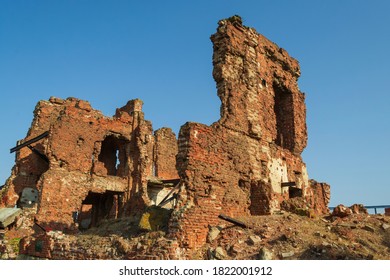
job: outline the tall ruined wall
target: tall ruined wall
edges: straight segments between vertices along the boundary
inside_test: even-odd
[[[214,67],[213,75],[217,84],[218,94],[222,102],[220,123],[225,127],[241,132],[251,137],[261,139],[267,142],[272,142],[298,155],[303,151],[307,144],[306,113],[304,101],[304,94],[298,89],[297,80],[300,75],[299,63],[293,58],[289,56],[287,52],[258,33],[254,29],[243,26],[240,17],[234,17],[227,20],[220,21],[217,33],[211,37],[214,47],[213,61]]]
[[[35,187],[40,177],[49,167],[48,163],[43,160],[38,155],[27,148],[16,151],[15,160],[16,163],[12,170],[12,174],[5,184],[7,192],[2,193],[2,198],[1,205],[14,207],[16,204],[23,189],[27,187]],[[49,130],[51,123],[55,121],[61,110],[60,106],[46,106],[46,101],[40,101],[35,108],[33,121],[25,139],[18,142],[25,142]],[[42,154],[46,154],[47,138],[45,138],[34,145],[34,148]],[[51,102],[55,102],[54,97]]]
[[[300,72],[298,62],[292,58],[282,49],[251,28],[243,26],[240,18],[236,16],[220,22],[216,33],[210,37],[214,45],[213,62],[214,66],[213,75],[217,85],[217,93],[221,100],[221,119],[211,126],[194,123],[186,123],[181,129],[179,135],[179,150],[177,160],[177,166],[179,174],[184,183],[178,204],[172,217],[170,228],[172,235],[178,239],[182,247],[191,249],[199,247],[205,243],[209,225],[219,225],[218,215],[223,214],[235,217],[254,215],[270,214],[281,209],[281,203],[299,197],[307,207],[311,207],[312,196],[318,194],[311,189],[306,168],[300,155],[307,143],[306,112],[303,93],[299,91],[297,82]],[[326,212],[327,209],[319,208],[317,213]]]

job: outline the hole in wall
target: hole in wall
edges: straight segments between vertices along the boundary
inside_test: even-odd
[[[101,220],[106,219],[113,219],[118,218],[119,212],[121,210],[123,193],[121,192],[106,191],[105,193],[96,193],[90,191],[87,196],[83,201],[77,216],[77,220],[80,229],[87,229],[91,227],[96,226]]]
[[[19,197],[18,206],[22,208],[30,208],[32,207],[38,202],[39,194],[38,190],[34,188],[29,187],[25,187],[27,188],[24,188]]]
[[[127,161],[126,149],[126,145],[128,141],[122,138],[112,135],[108,135],[102,143],[100,153],[98,157],[98,161],[102,162],[107,171],[107,175],[116,176],[122,176],[120,177],[126,176],[124,167]]]
[[[77,141],[77,145],[80,146],[84,144],[85,140],[81,137],[79,137]]]
[[[246,181],[242,179],[241,178],[238,182],[238,186],[243,190],[247,192],[248,191],[250,190],[251,186],[250,182]]]
[[[295,187],[289,187],[289,196],[290,200],[292,198],[301,197],[303,196],[302,189]]]

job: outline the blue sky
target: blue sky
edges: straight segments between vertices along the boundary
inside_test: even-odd
[[[0,186],[4,183],[14,163],[14,155],[8,152],[17,140],[25,137],[32,120],[34,107],[39,100],[55,96],[63,98],[71,96],[90,101],[93,107],[110,116],[130,99],[141,98],[144,102],[145,117],[153,122],[154,130],[166,125],[177,131],[187,120],[210,124],[218,119],[220,103],[212,76],[212,45],[208,37],[215,32],[218,20],[237,14],[242,16],[245,25],[252,27],[285,49],[300,62],[302,75],[299,81],[300,88],[306,95],[309,142],[303,156],[311,178],[331,184],[332,190],[331,204],[390,204],[389,162],[390,116],[389,68],[390,32],[390,1],[344,1],[340,0],[274,1],[236,1],[230,0],[166,1],[50,0],[44,1],[0,0],[0,92],[1,96],[0,125]]]

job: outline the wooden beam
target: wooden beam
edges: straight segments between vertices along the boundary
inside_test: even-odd
[[[248,228],[248,227],[245,223],[241,221],[230,217],[222,214],[221,214],[217,217],[223,220],[227,221],[237,226],[244,228]]]
[[[163,199],[157,206],[165,205],[166,200],[172,195],[174,191],[179,190],[181,183],[181,181],[179,181],[176,185],[176,186],[171,189],[171,190]]]
[[[281,187],[291,187],[296,186],[296,182],[282,182],[281,185]]]
[[[157,205],[160,207],[162,207],[170,202],[175,199],[177,199],[178,194],[177,196],[177,194],[173,194],[171,197],[162,202]]]
[[[169,184],[176,185],[180,182],[180,178],[176,178],[178,179],[164,179],[160,180],[164,183],[162,184]]]

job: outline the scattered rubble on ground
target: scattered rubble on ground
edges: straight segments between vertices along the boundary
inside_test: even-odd
[[[208,242],[198,249],[192,252],[190,259],[259,260],[289,260],[293,259],[326,260],[340,260],[373,259],[390,260],[390,217],[383,215],[353,214],[342,218],[330,215],[322,217],[312,218],[288,212],[283,212],[273,215],[244,217],[240,220],[249,226],[244,228],[227,223],[222,220],[220,225],[210,228]],[[49,243],[50,251],[49,259],[150,259],[155,260],[162,259],[180,259],[172,249],[175,241],[169,238],[167,232],[161,231],[146,231],[136,227],[137,222],[129,218],[104,221],[97,227],[75,235],[70,235],[57,231],[45,233],[45,238],[39,238]],[[20,238],[12,238],[12,234],[17,234],[17,230],[12,230],[7,233],[10,237],[0,241],[0,252],[2,258],[13,259],[30,259],[32,254],[26,254],[18,255],[15,244],[20,242]],[[28,244],[21,244],[22,251]]]

